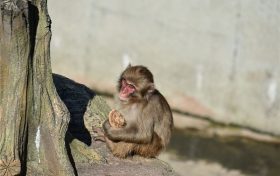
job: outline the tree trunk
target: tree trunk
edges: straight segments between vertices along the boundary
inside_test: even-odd
[[[29,33],[27,32],[26,15],[23,11],[9,4],[1,3],[0,23],[0,41],[1,45],[0,50],[0,88],[1,92],[0,99],[0,175],[11,175],[18,174],[21,170],[21,164],[20,159],[24,160],[24,151],[26,135],[26,111],[27,107],[26,100],[27,84],[29,52],[30,50]]]
[[[57,94],[53,83],[50,62],[50,39],[51,35],[50,26],[51,22],[47,10],[46,0],[35,0],[31,1],[21,0],[16,1],[12,0],[1,0],[0,19],[0,86],[1,90],[0,101],[0,175],[13,175],[17,174],[26,175],[74,175],[74,171],[68,158],[65,147],[65,135],[69,120],[69,112]]]

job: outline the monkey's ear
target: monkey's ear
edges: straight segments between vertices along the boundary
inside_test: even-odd
[[[149,84],[148,93],[153,93],[155,91],[155,87],[154,83],[151,83]]]

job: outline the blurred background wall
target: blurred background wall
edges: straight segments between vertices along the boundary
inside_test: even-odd
[[[101,92],[114,93],[116,81],[125,64],[129,61],[133,64],[141,64],[147,66],[154,74],[157,88],[166,96],[173,109],[182,112],[186,112],[196,116],[206,117],[218,122],[234,124],[252,128],[264,132],[280,135],[280,22],[280,0],[236,0],[232,1],[224,0],[160,0],[156,1],[148,0],[120,0],[116,1],[110,0],[49,0],[49,12],[52,19],[52,27],[53,35],[51,45],[52,67],[54,72],[64,75]]]

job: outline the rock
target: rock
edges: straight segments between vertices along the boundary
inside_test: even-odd
[[[91,90],[85,86],[60,75],[53,74],[53,78],[58,94],[67,107],[71,115],[68,129],[68,133],[66,137],[66,144],[72,165],[76,167],[76,174],[83,176],[98,175],[123,176],[142,176],[140,175],[149,176],[173,176],[177,175],[169,165],[158,159],[148,159],[137,156],[125,159],[120,159],[113,156],[107,148],[105,143],[97,139],[103,131],[102,128],[102,124],[107,117],[110,111],[110,109],[103,98],[97,95]]]

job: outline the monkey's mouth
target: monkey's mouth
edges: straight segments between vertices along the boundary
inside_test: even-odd
[[[119,95],[119,99],[122,101],[124,101],[128,100],[128,96],[124,95],[120,93]]]
[[[120,100],[123,100],[124,101],[128,99],[130,95],[134,93],[136,89],[135,88],[132,84],[128,84],[124,79],[122,82],[122,85],[119,95]]]

